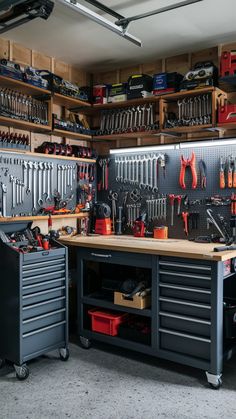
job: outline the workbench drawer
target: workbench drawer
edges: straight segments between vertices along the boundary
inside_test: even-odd
[[[193,301],[193,302],[197,302],[210,303],[211,301],[211,291],[209,290],[191,287],[162,283],[159,284],[160,288],[160,295],[164,297],[168,297],[177,299]]]
[[[42,328],[36,331],[28,332],[23,334],[22,341],[22,354],[23,358],[29,356],[44,350],[58,345],[58,347],[65,345],[66,335],[66,321],[63,321],[56,324]]]
[[[160,270],[169,271],[171,271],[183,273],[187,273],[191,275],[208,276],[212,277],[211,276],[212,267],[210,263],[206,263],[199,260],[190,260],[192,259],[185,260],[178,258],[166,258],[160,257],[159,262]]]
[[[193,317],[184,316],[179,314],[175,314],[166,312],[160,312],[160,324],[161,328],[167,329],[171,329],[176,331],[185,332],[195,335],[207,337],[210,337],[211,331],[211,325],[210,321],[205,320]]]
[[[34,293],[38,292],[43,291],[49,290],[53,288],[63,286],[65,283],[65,277],[61,277],[61,278],[54,279],[46,281],[35,283],[37,284],[23,285],[22,290],[22,294],[23,296]]]
[[[152,255],[146,254],[139,254],[125,251],[125,252],[118,251],[120,252],[100,249],[91,249],[87,250],[81,248],[78,254],[80,259],[88,260],[92,260],[98,262],[110,263],[115,264],[119,264],[131,266],[151,268],[152,264]]]
[[[160,349],[187,355],[206,360],[210,360],[210,354],[211,344],[210,339],[197,337],[186,333],[182,333],[168,330],[160,328]]]
[[[62,278],[64,278],[66,273],[65,266],[64,264],[64,266],[57,268],[59,269],[55,268],[53,272],[42,273],[36,271],[32,273],[27,275],[23,274],[22,282],[23,286],[28,285],[40,283],[57,279]]]
[[[23,307],[30,306],[31,306],[38,303],[47,301],[56,298],[64,297],[66,292],[66,288],[64,284],[63,286],[53,288],[49,290],[46,290],[38,292],[33,292],[23,296],[22,299]]]
[[[182,300],[178,300],[165,297],[161,297],[159,298],[160,306],[160,310],[165,312],[169,312],[189,316],[195,317],[208,320],[211,319],[211,306],[207,304],[195,303]]]
[[[22,316],[23,320],[24,320],[41,315],[46,313],[51,312],[65,308],[66,304],[66,298],[65,296],[57,298],[53,299],[52,299],[35,304],[26,306],[27,307],[23,307],[22,312]]]
[[[22,332],[23,334],[28,332],[35,331],[42,328],[47,326],[52,325],[65,320],[66,315],[65,308],[49,313],[48,313],[25,320],[22,323]]]
[[[66,249],[64,248],[60,248],[56,249],[46,251],[22,254],[23,260],[23,262],[33,263],[34,262],[42,262],[46,260],[49,260],[54,259],[57,257],[64,256],[66,251]]]
[[[161,269],[159,272],[160,276],[160,281],[164,283],[168,283],[173,284],[186,286],[195,287],[206,289],[210,289],[211,287],[211,276],[209,275],[203,274],[205,275],[199,275],[195,273],[178,272],[170,271],[165,271]]]

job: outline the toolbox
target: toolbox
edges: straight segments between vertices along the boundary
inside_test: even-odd
[[[236,338],[236,299],[229,298],[225,298],[224,301],[224,334],[226,339],[231,339]]]
[[[0,269],[1,273],[0,290],[0,359],[9,361],[13,363],[19,380],[26,378],[25,373],[26,369],[25,362],[58,348],[61,358],[68,357],[68,286],[67,263],[67,248],[58,242],[53,240],[51,249],[26,253],[17,250],[17,246],[22,243],[27,247],[27,241],[16,243],[6,242],[0,239]],[[32,224],[23,222],[0,223],[1,235],[15,233],[22,234]],[[63,356],[60,351],[65,351]]]
[[[119,329],[120,325],[124,322],[128,315],[127,313],[114,312],[106,310],[92,309],[88,311],[88,313],[91,317],[91,325],[92,331],[105,334],[112,336],[117,336],[118,334]]]
[[[180,82],[182,81],[183,77],[182,75],[176,72],[168,73],[164,72],[162,73],[154,74],[153,79],[153,94],[155,95],[171,93],[178,91],[179,89]]]
[[[108,91],[108,102],[115,103],[113,102],[118,102],[127,100],[127,83],[116,83],[118,84],[113,84],[109,86]]]
[[[224,105],[219,107],[218,110],[218,123],[235,123],[236,121],[236,104],[226,104]]]
[[[153,85],[153,78],[148,75],[142,74],[140,75],[134,75],[130,76],[128,80],[127,93],[127,99],[133,99],[145,97],[147,95],[152,91]]]
[[[136,294],[132,297],[126,297],[123,293],[119,292],[114,292],[114,304],[120,305],[133,308],[141,309],[141,310],[151,306],[151,295],[139,296],[141,295]]]
[[[138,316],[132,315],[130,314],[127,318],[125,322],[120,325],[119,330],[119,337],[132,341],[133,341],[144,344],[149,345],[151,344],[151,327],[149,319],[142,318]]]
[[[236,51],[223,51],[221,56],[220,69],[221,77],[225,77],[234,76],[236,75]]]

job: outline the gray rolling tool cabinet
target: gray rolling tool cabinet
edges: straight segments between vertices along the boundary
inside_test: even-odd
[[[6,360],[12,362],[18,379],[22,380],[28,377],[29,371],[26,362],[38,356],[59,348],[59,355],[62,360],[67,360],[69,356],[68,345],[68,297],[67,248],[56,241],[54,250],[22,254],[13,249],[11,244],[0,241],[0,365]],[[23,230],[28,226],[21,222],[15,223],[0,224],[0,229],[6,233]]]
[[[78,291],[78,323],[81,345],[89,349],[92,340],[97,340],[144,353],[204,370],[209,384],[214,388],[219,388],[222,383],[223,359],[229,359],[235,352],[236,340],[225,342],[223,335],[223,296],[236,296],[236,277],[235,272],[224,277],[224,267],[223,262],[163,256],[96,249],[90,248],[77,247]],[[119,265],[147,268],[150,270],[152,293],[152,303],[149,309],[140,310],[116,305],[112,302],[97,298],[90,290],[94,288],[94,284],[97,280],[94,273],[94,281],[90,274],[88,279],[87,265],[93,263],[111,265],[111,272],[115,273]],[[138,343],[131,339],[125,339],[119,336],[110,336],[92,331],[88,311],[94,307],[110,309],[135,314],[151,320],[151,339],[149,344]]]

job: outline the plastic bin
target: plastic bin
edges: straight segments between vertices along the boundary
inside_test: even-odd
[[[236,299],[229,298],[225,298],[224,301],[224,335],[226,339],[231,339],[236,338]]]
[[[91,317],[92,323],[91,327],[92,331],[105,334],[112,336],[117,336],[118,334],[120,324],[122,324],[126,319],[128,315],[127,313],[114,312],[105,310],[102,311],[97,309],[92,309],[88,311],[88,313]]]

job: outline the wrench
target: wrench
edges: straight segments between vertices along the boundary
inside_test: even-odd
[[[43,205],[43,174],[44,164],[41,162],[39,162],[38,167],[38,205],[41,206]]]
[[[2,183],[1,182],[2,192],[2,213],[3,217],[6,217],[7,215],[7,188],[6,184]]]
[[[37,205],[37,180],[38,168],[38,164],[39,163],[35,162],[33,164],[33,213],[37,212],[36,211]]]

